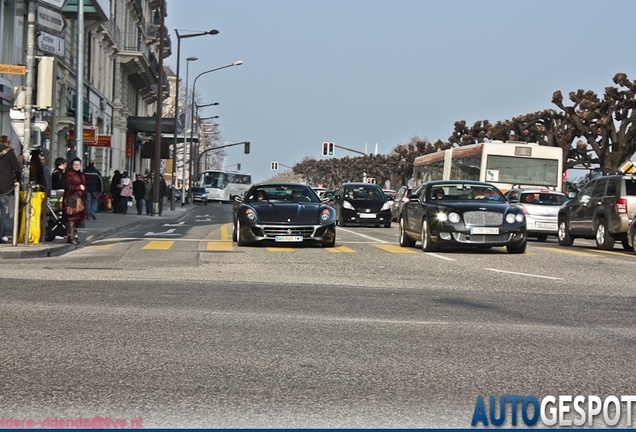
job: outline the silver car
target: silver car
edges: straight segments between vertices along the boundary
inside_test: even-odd
[[[522,208],[526,218],[527,234],[530,237],[536,237],[538,241],[542,242],[546,241],[548,236],[557,236],[558,228],[558,213],[559,209],[568,199],[565,194],[547,189],[511,189],[506,195],[511,204],[515,204]]]

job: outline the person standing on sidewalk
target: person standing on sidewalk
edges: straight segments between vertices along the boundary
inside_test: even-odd
[[[76,158],[72,160],[71,166],[66,171],[64,177],[65,192],[64,193],[64,202],[68,203],[71,197],[76,196],[83,199],[86,188],[86,181],[81,169],[81,158]],[[63,221],[65,222],[67,229],[67,243],[78,245],[79,241],[75,238],[77,221],[78,222],[85,220],[86,216],[86,207],[82,211],[72,214],[63,213]]]
[[[67,166],[67,160],[61,157],[57,157],[55,161],[55,166],[56,166],[51,175],[51,186],[53,190],[64,190],[64,185],[63,180],[65,171]]]
[[[120,182],[122,178],[122,175],[119,170],[115,170],[113,176],[111,180],[111,184],[110,191],[113,202],[113,213],[120,213],[121,190],[119,187]]]
[[[136,179],[133,183],[133,195],[136,201],[137,214],[141,216],[146,192],[145,185],[140,174],[136,174]]]
[[[132,180],[128,176],[127,170],[122,173],[122,177],[119,183],[118,187],[120,191],[120,202],[119,200],[120,208],[120,213],[125,214],[127,213],[128,203],[132,195]]]
[[[88,165],[85,169],[84,174],[86,181],[86,201],[87,219],[91,218],[96,221],[96,217],[95,215],[98,209],[98,203],[99,195],[102,191],[103,186],[102,177],[100,173],[94,165],[94,160],[90,160]]]
[[[158,215],[160,216],[162,215],[163,205],[164,198],[167,196],[167,185],[165,180],[163,174],[159,174],[159,194],[158,211]]]
[[[19,182],[21,174],[21,167],[8,137],[9,136],[0,136],[0,243],[7,243],[9,238],[5,234],[5,220],[9,205],[10,197],[14,191],[14,183]]]
[[[145,189],[145,193],[144,198],[146,205],[146,214],[150,216],[154,215],[153,214],[153,186],[152,177],[148,176],[144,185]]]

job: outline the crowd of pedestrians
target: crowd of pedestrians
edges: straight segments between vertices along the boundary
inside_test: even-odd
[[[22,155],[16,155],[8,136],[0,136],[0,243],[8,243],[11,227],[7,227],[8,217],[12,210],[9,205],[11,198],[14,194],[14,184],[21,181],[21,177],[28,175],[30,190],[45,192],[47,197],[59,199],[60,204],[57,210],[66,229],[66,239],[68,243],[79,244],[77,229],[86,220],[97,220],[99,210],[111,210],[115,213],[126,214],[134,199],[138,216],[145,211],[145,215],[154,216],[155,212],[153,205],[155,183],[152,175],[135,175],[135,182],[128,176],[128,172],[115,170],[108,190],[104,190],[104,180],[92,159],[83,170],[81,159],[75,158],[68,164],[65,158],[59,157],[54,160],[55,166],[53,170],[46,166],[44,154],[38,150],[33,150],[30,155],[28,170],[23,173],[22,164]],[[163,202],[167,195],[167,185],[161,173],[158,180],[159,200],[156,212],[161,217],[163,208]],[[48,211],[45,206],[42,211]]]

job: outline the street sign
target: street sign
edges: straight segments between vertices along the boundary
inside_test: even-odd
[[[0,74],[26,75],[26,66],[24,65],[2,64],[0,64]]]
[[[12,126],[21,143],[24,144],[25,126],[25,122],[20,120],[12,120]],[[32,125],[34,129],[38,129],[40,132],[44,132],[48,126],[48,122],[44,121],[35,121]]]
[[[61,34],[66,26],[66,22],[63,16],[60,12],[44,7],[40,5],[37,12],[37,24],[45,29],[50,30],[58,34]]]
[[[62,56],[64,55],[64,39],[62,38],[40,30],[40,35],[38,38],[38,48],[41,50],[55,55]]]
[[[67,1],[68,0],[39,0],[40,3],[44,3],[56,9],[60,10],[66,5]]]

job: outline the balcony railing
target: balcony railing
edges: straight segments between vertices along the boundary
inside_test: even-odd
[[[121,32],[117,24],[113,21],[105,21],[100,23],[101,28],[102,27],[104,35],[108,37],[112,42],[115,45],[119,46],[121,43]]]

